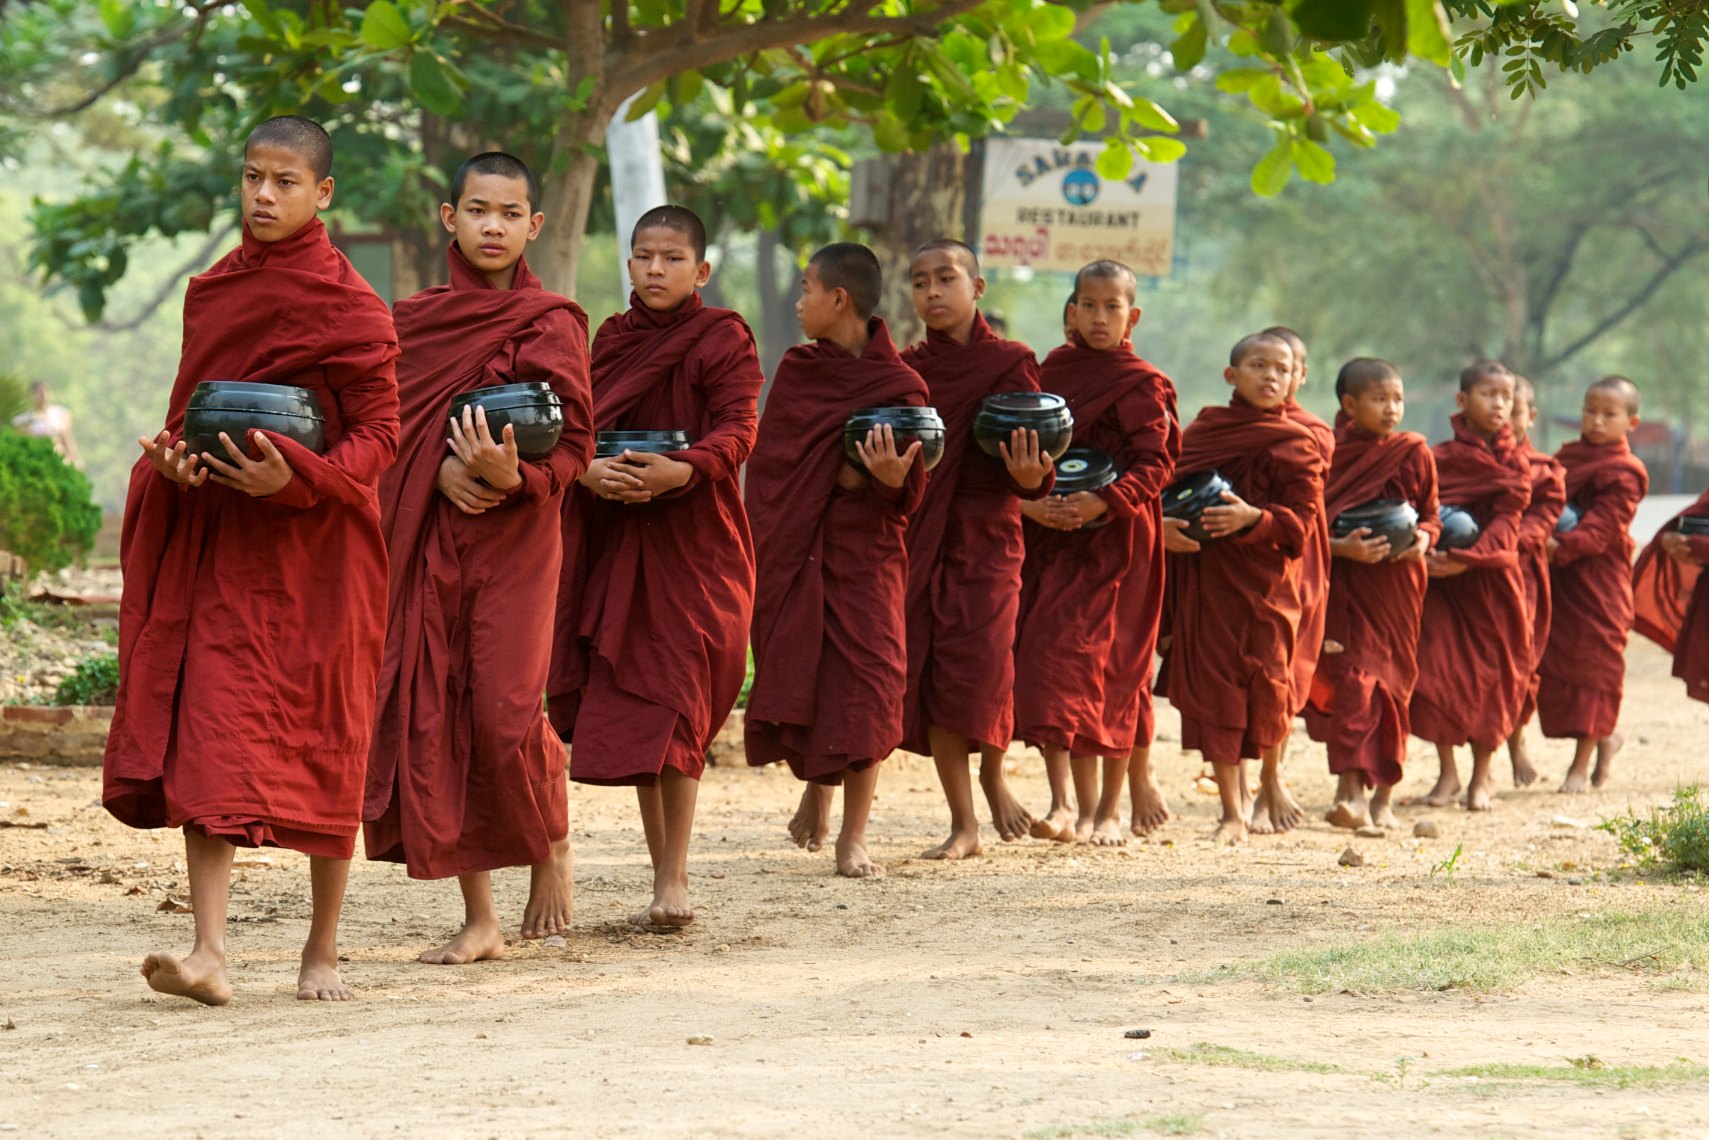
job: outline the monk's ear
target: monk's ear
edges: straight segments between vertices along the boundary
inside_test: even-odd
[[[1463,391],[1458,391],[1455,396],[1455,403],[1457,410],[1464,412],[1467,407],[1467,400],[1468,394]]]
[[[1235,383],[1237,375],[1236,367],[1230,366],[1226,366],[1223,373],[1225,381],[1231,385]]]
[[[449,233],[455,233],[454,219],[455,215],[455,208],[449,203],[441,203],[439,210],[440,220],[445,230]]]
[[[973,283],[973,296],[976,301],[982,299],[985,294],[987,285],[986,280],[982,275],[975,277]]]
[[[333,200],[334,182],[333,177],[329,176],[320,181],[316,187],[316,208],[317,212],[326,210],[330,208]]]
[[[705,287],[709,281],[712,270],[710,262],[702,259],[697,266],[695,280],[695,288],[699,289]]]
[[[543,212],[534,212],[531,217],[526,240],[533,241],[537,239],[542,230],[545,218]]]
[[[1340,398],[1340,402],[1341,410],[1350,417],[1354,414],[1357,402],[1356,397],[1350,393],[1345,393]]]
[[[1136,305],[1131,308],[1126,328],[1127,332],[1131,333],[1140,321],[1142,314],[1142,309]]]

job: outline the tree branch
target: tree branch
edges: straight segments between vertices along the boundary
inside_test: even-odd
[[[1589,330],[1546,361],[1543,366],[1544,371],[1555,369],[1630,316],[1645,304],[1673,274],[1690,261],[1709,249],[1709,240],[1693,239],[1674,254],[1666,258],[1644,285]]]
[[[136,329],[148,321],[160,307],[178,293],[184,278],[198,267],[206,264],[213,255],[227,240],[236,227],[234,223],[228,223],[211,233],[206,241],[174,272],[167,278],[156,292],[146,301],[138,312],[124,321],[101,320],[87,326],[78,321],[77,328],[90,327],[106,332],[126,332]]]
[[[18,116],[38,119],[55,119],[69,117],[88,109],[132,77],[156,49],[184,37],[199,35],[215,11],[232,5],[233,0],[207,0],[207,2],[189,4],[186,14],[194,17],[187,23],[175,23],[131,47],[110,77],[82,97],[69,104],[48,108],[31,107],[7,98],[6,103]]]

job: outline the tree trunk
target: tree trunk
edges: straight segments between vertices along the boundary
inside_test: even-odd
[[[921,338],[924,329],[915,312],[908,272],[914,249],[928,241],[945,236],[963,239],[969,157],[951,143],[924,151],[885,156],[883,181],[885,207],[877,212],[887,220],[871,229],[870,242],[885,272],[885,288],[879,311],[889,324],[894,342],[901,347]]]
[[[569,156],[561,170],[556,160],[543,180],[541,209],[547,219],[529,262],[547,289],[575,297],[581,252],[599,167],[597,149],[603,141],[608,116],[600,117],[595,112],[573,116],[562,125],[554,151],[559,156]]]
[[[787,348],[800,341],[800,331],[790,299],[792,281],[788,275],[779,272],[779,258],[781,246],[776,230],[767,228],[760,231],[757,237],[756,262],[756,283],[760,309],[759,333],[762,368],[769,381]]]

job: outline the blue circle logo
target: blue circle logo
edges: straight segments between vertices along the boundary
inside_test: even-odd
[[[1089,206],[1097,197],[1101,188],[1100,180],[1093,172],[1083,169],[1071,170],[1063,179],[1062,190],[1064,197],[1072,206]]]

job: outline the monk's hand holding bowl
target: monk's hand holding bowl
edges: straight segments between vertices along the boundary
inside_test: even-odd
[[[858,491],[866,487],[869,481],[867,475],[846,462],[839,467],[836,478],[836,485],[839,490],[847,492],[853,492]]]
[[[1185,519],[1165,517],[1162,521],[1164,547],[1167,552],[1183,554],[1196,553],[1202,549],[1201,543],[1183,533],[1189,524]]]
[[[198,486],[205,482],[209,474],[207,467],[198,468],[198,455],[186,454],[186,444],[182,441],[174,445],[170,445],[170,432],[163,430],[155,438],[139,437],[138,442],[148,456],[152,465],[159,474],[171,481],[186,486]]]
[[[640,479],[621,463],[622,456],[593,458],[584,474],[579,480],[580,484],[602,499],[627,503],[643,503],[651,500],[651,494],[646,491]]]
[[[1469,567],[1465,564],[1457,561],[1440,551],[1431,551],[1424,557],[1428,576],[1432,578],[1453,577],[1465,572]]]
[[[1677,561],[1689,565],[1697,565],[1699,561],[1693,556],[1688,536],[1676,531],[1669,531],[1662,534],[1659,540],[1661,548],[1664,552]]]
[[[1222,505],[1208,507],[1201,513],[1200,520],[1201,528],[1209,535],[1220,538],[1238,533],[1256,524],[1262,516],[1262,510],[1247,503],[1231,491],[1223,491],[1221,495]]]
[[[490,432],[484,408],[478,404],[473,407],[465,407],[460,418],[452,418],[450,422],[451,432],[448,443],[452,451],[468,468],[471,474],[493,488],[507,493],[521,485],[520,463],[511,425],[505,424],[501,439],[494,439]]]
[[[1387,537],[1373,536],[1369,527],[1359,527],[1343,538],[1331,539],[1332,555],[1368,565],[1379,563],[1389,558],[1390,546]]]
[[[1008,441],[999,442],[998,447],[1010,477],[1017,486],[1030,491],[1039,487],[1053,465],[1049,453],[1040,449],[1037,430],[1016,427],[1012,432]]]
[[[443,459],[436,475],[435,486],[456,508],[468,515],[478,515],[502,502],[506,497],[505,493],[495,489],[476,478],[460,458],[450,454]]]
[[[691,464],[660,454],[625,450],[622,455],[612,460],[611,471],[627,476],[633,483],[635,488],[646,496],[647,501],[684,486],[692,479],[695,469]]]
[[[1552,563],[1555,554],[1560,546],[1559,540],[1553,537],[1546,539],[1546,555]]]
[[[1430,536],[1428,532],[1420,530],[1415,533],[1412,544],[1402,551],[1394,556],[1394,561],[1406,561],[1410,560],[1423,561],[1428,551],[1430,542]]]
[[[1081,491],[1065,496],[1053,496],[1054,500],[1062,505],[1063,510],[1072,515],[1078,526],[1082,527],[1096,520],[1108,512],[1108,504],[1102,497],[1092,491]]]
[[[218,437],[231,456],[229,463],[208,453],[202,455],[213,481],[243,492],[253,497],[267,497],[283,489],[294,476],[293,470],[283,455],[264,433],[254,430],[251,437],[263,456],[259,461],[249,459],[242,448],[224,431]]]
[[[870,430],[864,442],[857,442],[856,447],[862,462],[873,479],[894,490],[903,486],[909,470],[922,448],[920,441],[916,440],[898,454],[893,428],[888,424],[879,424]]]

